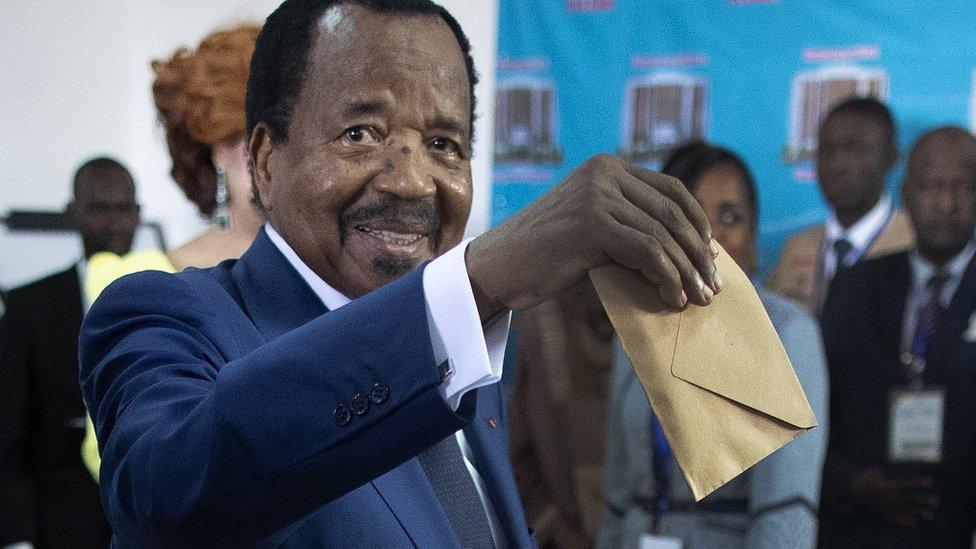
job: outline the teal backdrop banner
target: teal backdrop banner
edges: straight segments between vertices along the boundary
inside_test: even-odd
[[[836,102],[854,95],[876,96],[890,104],[898,124],[898,141],[903,157],[917,135],[929,126],[951,123],[971,128],[974,98],[973,83],[976,60],[976,11],[970,1],[833,0],[500,0],[492,217],[494,225],[540,195],[587,158],[599,152],[617,153],[649,167],[657,167],[670,148],[688,139],[702,138],[739,152],[754,172],[760,191],[760,270],[771,269],[788,234],[826,219],[826,209],[818,191],[812,155],[821,116]],[[902,171],[897,169],[889,182],[889,192],[895,197]]]

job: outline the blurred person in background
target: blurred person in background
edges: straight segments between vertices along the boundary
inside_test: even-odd
[[[976,138],[959,127],[941,127],[921,135],[910,154],[902,190],[903,204],[915,228],[916,249],[866,261],[839,275],[829,294],[823,311],[822,324],[831,382],[831,430],[824,474],[821,547],[970,547],[976,520],[976,303],[976,244],[972,238],[976,223]]]
[[[827,430],[827,376],[819,330],[813,318],[797,305],[763,288],[756,290],[782,342],[821,427],[799,437],[696,504],[649,405],[647,397],[629,360],[618,345],[608,400],[604,490],[606,504],[597,545],[606,548],[637,548],[649,534],[680,540],[684,548],[785,548],[814,547],[817,535],[817,510]],[[714,237],[747,274],[755,274],[757,259],[758,196],[751,174],[741,159],[729,150],[702,143],[690,143],[673,152],[662,171],[682,181],[701,204],[713,228]]]
[[[540,548],[580,548],[593,547],[602,511],[602,480],[606,399],[614,353],[613,327],[589,278],[585,276],[579,283],[555,297],[519,315],[513,322],[516,346],[514,382],[509,414],[511,460],[527,517],[537,534]]]
[[[259,212],[250,204],[251,186],[244,143],[244,100],[251,57],[260,26],[256,24],[242,24],[231,28],[215,31],[205,37],[196,50],[177,49],[168,60],[152,61],[155,76],[152,92],[172,161],[171,176],[185,194],[212,223],[204,232],[180,247],[165,252],[155,251],[129,255],[99,254],[90,260],[88,268],[90,275],[86,293],[91,301],[110,283],[123,275],[146,269],[179,271],[189,267],[207,268],[227,259],[239,257],[252,242],[262,222]],[[97,480],[99,464],[97,443],[89,421],[83,451],[86,463]]]
[[[179,49],[168,60],[152,62],[155,78],[152,95],[166,133],[167,146],[173,161],[171,176],[202,214],[213,221],[213,225],[188,243],[166,253],[176,269],[213,266],[222,260],[239,257],[252,242],[262,222],[261,216],[250,203],[251,185],[244,142],[244,100],[251,57],[260,26],[256,24],[244,24],[231,28],[214,32],[205,37],[195,51]]]
[[[86,472],[77,450],[85,432],[85,410],[78,384],[78,336],[84,312],[90,304],[82,295],[87,276],[85,259],[67,269],[12,291],[7,295],[7,310],[0,334],[0,547],[21,543],[23,547],[107,547],[111,532],[99,501],[97,486]],[[121,255],[129,252],[140,217],[133,178],[124,166],[112,158],[100,157],[85,162],[74,175],[73,197],[65,212],[81,238],[86,259],[102,251]]]
[[[913,237],[910,223],[902,210],[893,210],[892,201],[885,193],[886,180],[898,157],[895,122],[887,106],[873,98],[856,97],[834,106],[824,119],[820,127],[816,160],[818,180],[823,198],[831,210],[827,221],[792,236],[785,245],[778,263],[768,277],[766,287],[803,304],[815,315],[819,314],[830,283],[836,273],[864,259],[906,250],[912,246]]]

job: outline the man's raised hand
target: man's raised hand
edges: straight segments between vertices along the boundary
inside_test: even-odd
[[[545,194],[497,227],[473,241],[468,247],[466,261],[476,300],[483,319],[505,309],[528,309],[577,282],[592,268],[608,263],[615,263],[639,272],[654,285],[665,303],[679,308],[690,302],[706,306],[723,285],[713,261],[717,250],[705,212],[678,179],[647,170],[610,155],[599,155],[587,161]]]

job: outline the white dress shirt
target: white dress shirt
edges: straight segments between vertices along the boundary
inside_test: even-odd
[[[497,316],[483,328],[463,258],[469,239],[427,264],[423,274],[423,284],[430,338],[435,361],[433,368],[447,361],[451,372],[440,387],[441,394],[452,409],[457,409],[464,394],[471,390],[500,381],[511,318],[510,312]],[[313,272],[269,223],[264,228],[272,242],[327,308],[332,312],[352,301]],[[471,475],[480,498],[486,509],[495,546],[500,548],[504,543],[497,517],[489,504],[483,479],[473,465],[473,455],[462,430],[455,433],[461,448],[465,466]]]
[[[87,280],[87,258],[83,258],[76,263],[76,271],[78,275],[83,314],[86,315],[92,304],[89,300],[86,292]]]
[[[910,260],[912,271],[912,279],[910,291],[907,298],[903,322],[902,341],[902,348],[907,351],[911,346],[918,320],[919,312],[929,298],[930,293],[926,287],[928,282],[937,271],[937,267],[923,257],[916,251],[911,251]],[[941,304],[944,308],[948,307],[961,282],[966,269],[976,253],[976,242],[971,240],[963,250],[943,266],[945,273],[948,277],[942,288],[939,298]]]
[[[847,240],[853,245],[848,257],[848,265],[852,265],[861,259],[890,218],[892,206],[889,196],[883,196],[873,208],[859,220],[850,227],[846,229],[841,225],[833,211],[826,222],[826,237],[823,267],[823,273],[826,280],[831,280],[837,271],[837,259],[833,244],[842,238]]]

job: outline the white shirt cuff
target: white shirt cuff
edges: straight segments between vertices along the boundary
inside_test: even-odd
[[[511,311],[498,315],[483,327],[475,301],[464,259],[465,250],[472,239],[468,239],[427,265],[423,274],[423,283],[430,336],[436,365],[447,363],[449,371],[440,388],[441,394],[452,409],[457,409],[464,394],[471,390],[500,381],[511,318]]]

